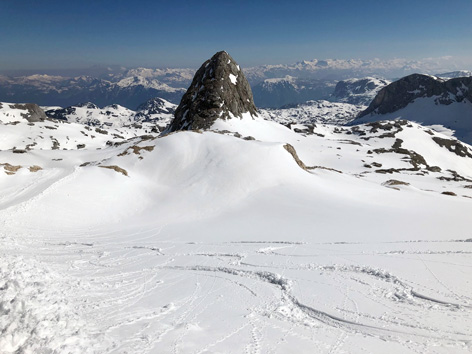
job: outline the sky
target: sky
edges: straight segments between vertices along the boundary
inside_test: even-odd
[[[208,0],[177,1],[67,0],[0,0],[0,70],[72,68],[100,65],[120,65],[128,67],[197,67],[218,50],[226,50],[241,64],[247,67],[266,64],[286,64],[304,60],[333,58],[340,59],[404,58],[411,59],[433,58],[449,56],[472,69],[472,0],[398,0],[394,1],[370,0],[305,1],[293,0],[212,1]]]

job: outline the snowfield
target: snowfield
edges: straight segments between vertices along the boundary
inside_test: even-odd
[[[303,124],[316,123],[339,125],[343,125],[352,121],[356,118],[357,114],[366,109],[368,107],[361,105],[355,105],[347,103],[331,102],[324,100],[319,100],[315,101],[311,100],[302,104],[292,105],[291,106],[279,109],[260,109],[260,115],[267,120],[272,120],[282,124],[294,123],[294,122]]]
[[[0,234],[0,353],[447,353],[470,353],[472,349],[472,236],[469,223],[472,212],[472,147],[451,137],[409,121],[387,121],[347,127],[308,123],[283,126],[274,121],[246,118],[217,121],[209,132],[177,132],[160,137],[148,127],[106,128],[107,134],[88,130],[78,123],[43,122],[32,124],[25,121],[1,124],[0,160]]]
[[[466,100],[459,102],[454,102],[447,105],[436,104],[438,97],[434,97],[417,98],[407,106],[395,112],[380,115],[376,114],[367,115],[356,120],[357,124],[380,120],[408,119],[424,125],[442,125],[449,129],[454,130],[456,138],[468,143],[472,143],[472,103]]]

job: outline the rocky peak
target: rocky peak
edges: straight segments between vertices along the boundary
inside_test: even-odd
[[[230,119],[236,117],[241,118],[244,113],[248,113],[252,116],[257,116],[257,111],[253,99],[251,88],[245,76],[239,66],[227,52],[223,51],[217,53],[203,64],[196,73],[191,85],[183,97],[175,113],[175,117],[170,126],[169,131],[209,129],[216,119]]]
[[[445,81],[432,76],[419,74],[412,74],[392,83],[381,89],[367,109],[359,114],[359,118],[372,113],[377,114],[382,114],[391,113],[403,108],[418,98],[431,97],[435,96],[435,103],[445,105],[455,102],[461,102],[466,99],[472,102],[472,77],[466,77],[456,78]]]

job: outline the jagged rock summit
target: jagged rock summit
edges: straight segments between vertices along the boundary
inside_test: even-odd
[[[196,73],[191,85],[183,97],[175,113],[175,117],[169,128],[169,132],[184,130],[193,130],[206,129],[210,128],[216,119],[230,119],[236,117],[242,118],[243,113],[248,113],[252,116],[257,116],[257,111],[253,99],[251,88],[245,76],[239,66],[229,54],[224,51],[220,51],[202,65]]]

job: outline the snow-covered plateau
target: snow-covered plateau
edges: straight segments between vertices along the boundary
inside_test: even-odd
[[[472,236],[469,219],[472,214],[472,147],[454,138],[442,126],[427,127],[405,120],[374,122],[349,127],[329,125],[307,119],[304,123],[248,117],[218,120],[206,131],[180,131],[160,136],[150,122],[141,126],[82,125],[83,121],[46,120],[32,123],[4,105],[0,127],[0,353],[247,353],[471,353],[472,347]]]

